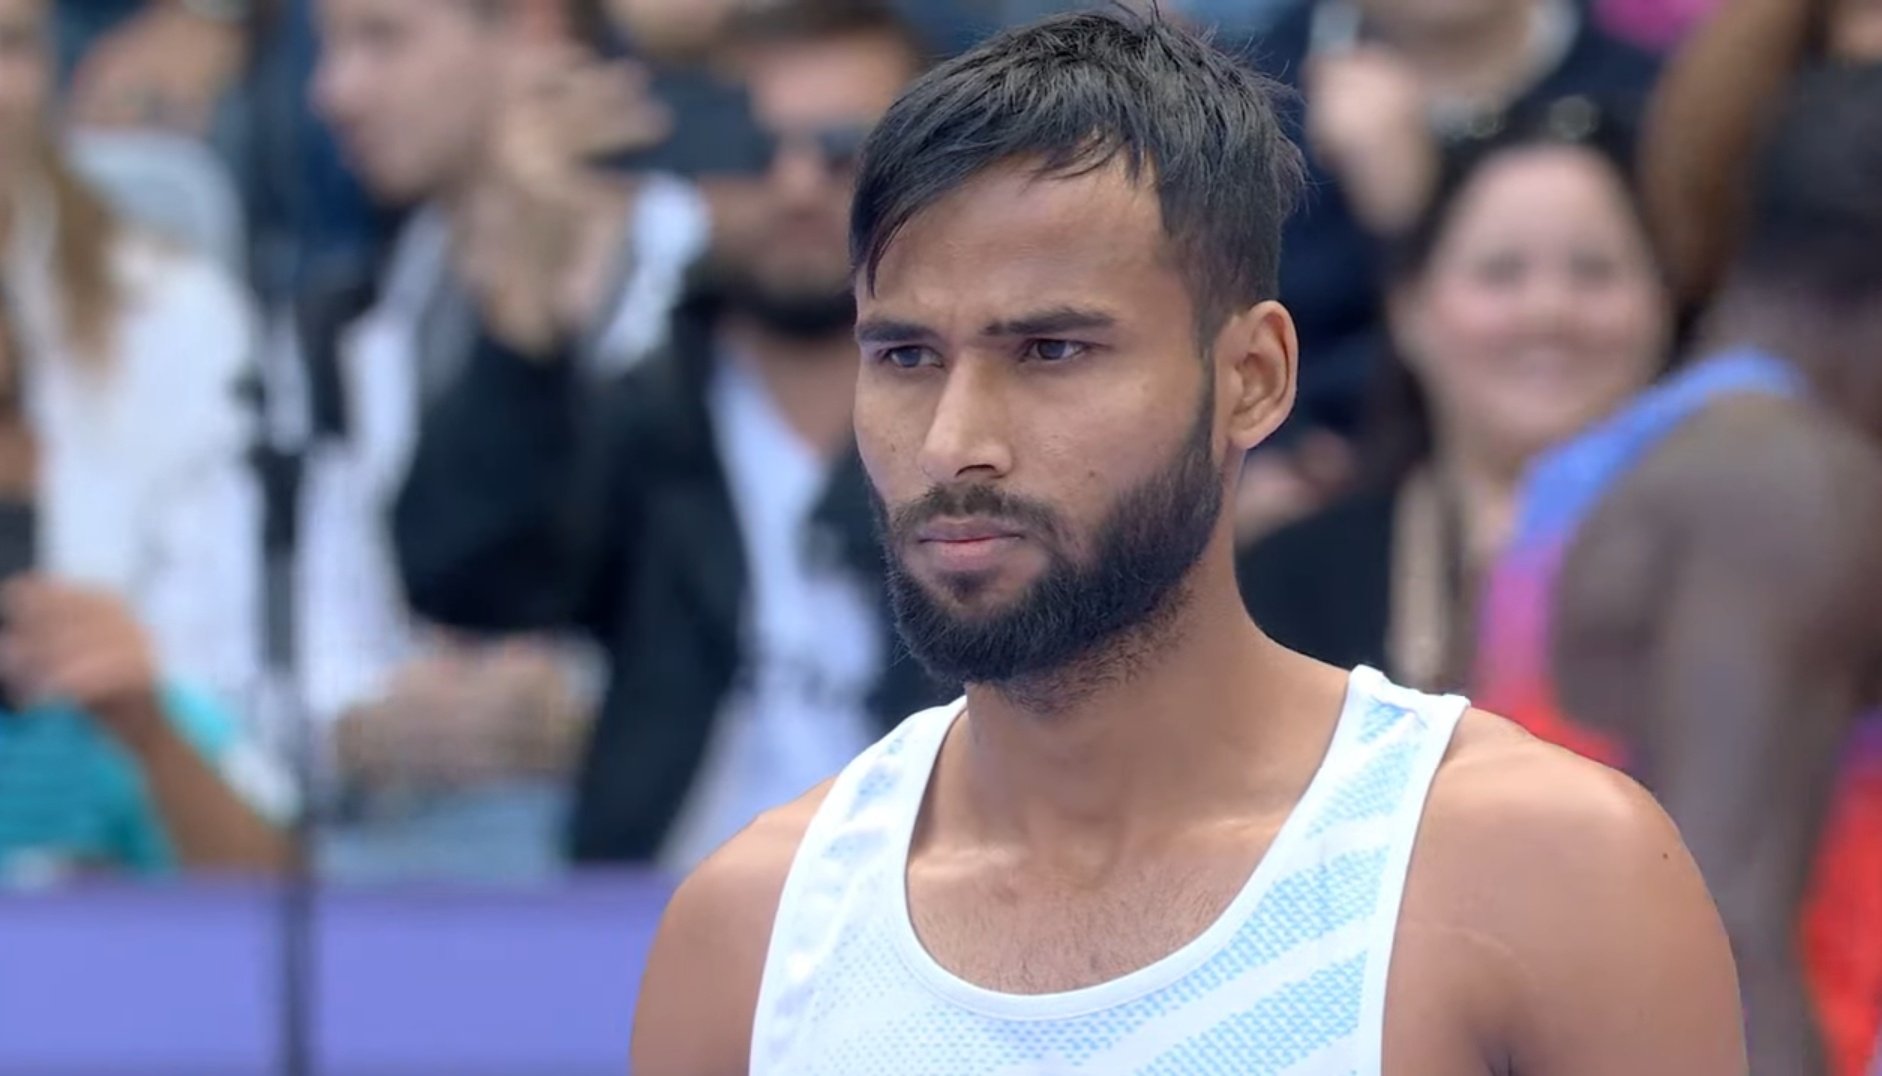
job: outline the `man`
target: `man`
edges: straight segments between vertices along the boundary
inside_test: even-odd
[[[637,122],[647,103],[617,90],[620,78],[529,22],[540,6],[527,0],[321,0],[318,11],[323,39],[314,100],[376,198],[411,211],[368,309],[357,316],[340,306],[303,323],[316,392],[316,437],[303,474],[298,622],[302,677],[313,718],[331,729],[349,826],[336,827],[331,864],[348,876],[406,873],[422,862],[430,872],[541,876],[562,867],[557,828],[566,807],[566,777],[588,720],[579,657],[548,639],[465,639],[416,621],[398,588],[389,534],[391,506],[406,474],[417,429],[467,374],[477,323],[459,259],[460,237],[491,184],[488,143],[514,113],[529,117],[533,138],[576,138],[577,117],[536,108],[535,82],[551,75],[577,86],[588,109],[604,102],[621,122]],[[568,286],[582,317],[582,376],[593,385],[653,346],[686,264],[705,240],[705,212],[691,189],[669,178],[598,176],[582,188],[580,267]],[[492,817],[506,818],[506,840],[490,833]]]
[[[1268,84],[1164,22],[1088,13],[1021,29],[935,71],[892,108],[865,154],[852,225],[862,363],[855,404],[858,439],[885,520],[898,622],[914,653],[968,685],[965,703],[916,715],[805,800],[761,820],[702,867],[678,892],[654,946],[636,1027],[635,1070],[668,1074],[950,1072],[1743,1074],[1731,955],[1697,874],[1666,819],[1632,783],[1517,733],[1499,718],[1283,651],[1241,612],[1224,503],[1241,456],[1285,420],[1297,380],[1294,330],[1274,295],[1282,218],[1300,183],[1298,155],[1281,132]]]
[[[573,391],[556,308],[568,229],[532,210],[533,196],[485,216],[469,260],[483,266],[484,310],[505,345],[486,346],[423,432],[397,515],[406,590],[421,613],[464,630],[504,631],[577,625],[611,651],[613,678],[590,744],[572,823],[572,851],[580,861],[652,861],[684,871],[763,811],[821,781],[913,707],[938,697],[914,664],[897,658],[882,603],[867,499],[851,446],[851,398],[855,364],[844,228],[855,155],[867,131],[924,63],[920,47],[888,9],[870,0],[800,0],[751,15],[732,28],[728,59],[744,73],[758,119],[776,145],[767,174],[741,190],[716,224],[717,274],[676,317],[668,354],[635,372],[596,417]],[[553,152],[533,157],[519,141],[512,170],[521,185],[557,169]],[[580,431],[598,421],[607,434],[601,459],[584,462]],[[572,522],[571,502],[591,518]]]
[[[1537,465],[1526,485],[1517,536],[1488,591],[1479,682],[1483,694],[1537,734],[1641,775],[1680,826],[1717,898],[1743,974],[1754,1072],[1807,1073],[1830,1072],[1860,1074],[1882,1023],[1882,784],[1874,719],[1851,723],[1882,696],[1882,388],[1882,99],[1882,67],[1810,78],[1778,119],[1754,186],[1741,251],[1704,329],[1701,357],[1633,405]]]

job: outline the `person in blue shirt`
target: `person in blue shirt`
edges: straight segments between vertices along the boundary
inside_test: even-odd
[[[121,601],[108,594],[42,578],[17,579],[0,591],[0,673],[11,697],[0,719],[0,881],[20,881],[97,870],[153,874],[182,868],[251,871],[274,869],[285,859],[286,840],[268,816],[282,813],[286,796],[259,755],[240,738],[233,716],[202,694],[163,683],[148,638]]]

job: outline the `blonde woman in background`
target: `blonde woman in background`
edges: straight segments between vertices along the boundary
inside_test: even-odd
[[[158,870],[177,865],[252,869],[278,863],[283,847],[267,816],[286,810],[289,791],[253,747],[233,708],[254,686],[258,634],[258,508],[243,462],[250,431],[237,390],[251,357],[256,317],[237,285],[205,259],[138,232],[78,181],[61,159],[49,119],[54,81],[49,0],[0,0],[0,272],[7,332],[0,355],[0,536],[9,577],[0,590],[0,804],[0,879],[103,867]]]

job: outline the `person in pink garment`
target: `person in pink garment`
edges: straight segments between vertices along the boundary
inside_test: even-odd
[[[1596,17],[1607,31],[1634,44],[1656,51],[1671,49],[1719,7],[1719,0],[1600,0],[1595,9]]]

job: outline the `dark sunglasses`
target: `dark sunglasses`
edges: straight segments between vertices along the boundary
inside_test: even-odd
[[[859,160],[864,145],[872,128],[865,124],[843,124],[789,131],[766,131],[766,159],[773,164],[784,151],[806,152],[815,157],[825,170],[832,172],[844,172],[853,168]]]

